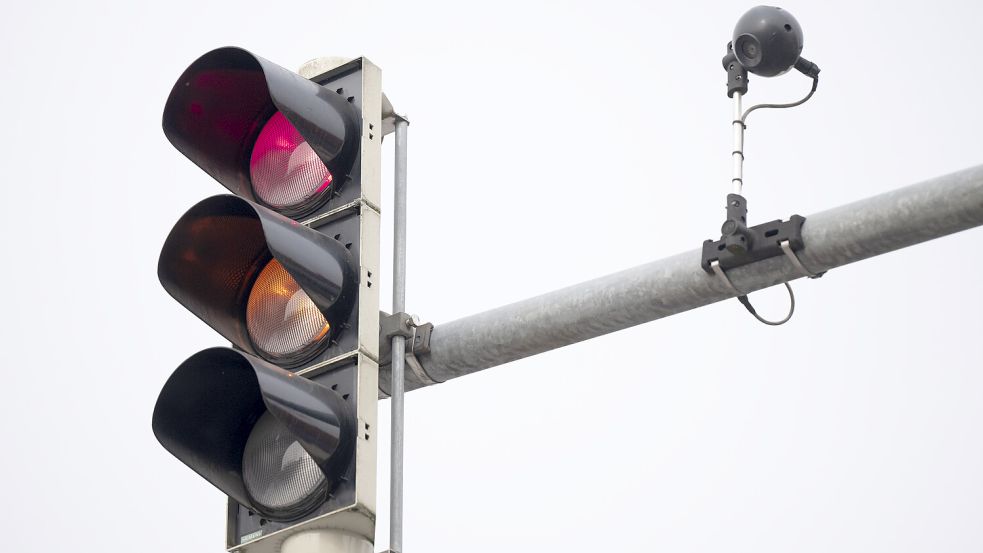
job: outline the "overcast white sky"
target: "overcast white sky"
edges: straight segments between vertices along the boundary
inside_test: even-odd
[[[386,94],[411,118],[408,306],[428,321],[443,322],[695,247],[718,231],[730,178],[730,110],[720,58],[737,18],[754,3],[506,0],[497,2],[107,2],[5,2],[0,20],[3,191],[3,376],[4,399],[0,404],[0,550],[20,553],[57,551],[218,553],[223,550],[225,497],[157,445],[149,426],[153,405],[166,377],[187,356],[224,340],[166,295],[156,279],[156,256],[169,228],[189,206],[224,190],[169,145],[160,128],[161,111],[173,82],[191,61],[216,46],[239,45],[291,69],[318,55],[366,56],[382,67]],[[725,302],[412,393],[407,398],[406,553],[600,551],[733,552],[983,551],[983,354],[981,230],[977,229],[829,272],[821,281],[796,282],[798,311],[790,324],[774,329],[755,323],[736,301]],[[747,139],[746,191],[752,222],[811,213],[983,162],[980,51],[981,3],[963,2],[785,2],[805,29],[805,55],[823,68],[818,94],[802,108],[754,114]],[[806,78],[753,79],[749,101],[792,100],[809,88]],[[785,292],[776,288],[754,296],[766,315],[784,312]],[[387,544],[386,487],[381,485],[377,552]],[[383,197],[392,197],[388,160]]]

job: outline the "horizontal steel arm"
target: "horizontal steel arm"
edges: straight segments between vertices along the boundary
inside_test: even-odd
[[[420,362],[433,381],[440,382],[654,320],[734,297],[728,286],[701,268],[701,249],[694,250],[436,326],[431,334],[430,353],[420,356]],[[977,226],[983,225],[983,169],[982,165],[808,216],[802,229],[804,248],[798,256],[809,272],[817,273]],[[731,270],[728,275],[739,290],[751,292],[803,276],[783,255]],[[407,391],[425,386],[411,373],[406,374]],[[380,376],[380,383],[389,382],[388,366]]]

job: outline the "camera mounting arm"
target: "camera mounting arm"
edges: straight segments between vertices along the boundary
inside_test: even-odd
[[[742,97],[748,90],[748,71],[738,60],[733,50],[733,42],[727,44],[727,53],[722,61],[724,68],[727,72],[728,78],[727,88],[729,97],[733,98],[734,107],[732,124],[733,130],[733,149],[732,153],[733,169],[732,181],[734,194],[741,194],[743,186],[743,163],[744,159],[743,144],[745,125],[743,120]]]

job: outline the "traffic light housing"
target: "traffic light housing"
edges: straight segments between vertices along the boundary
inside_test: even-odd
[[[163,287],[177,300],[238,348],[285,368],[302,366],[324,350],[332,340],[346,339],[344,345],[336,342],[333,349],[345,349],[345,344],[355,345],[347,332],[358,321],[351,318],[358,293],[358,276],[353,254],[338,240],[235,196],[223,195],[209,198],[196,205],[177,222],[164,244],[159,261],[158,274]]]
[[[199,201],[175,224],[162,249],[157,274],[167,292],[232,344],[232,348],[212,348],[191,356],[175,370],[161,392],[153,415],[153,430],[162,446],[229,497],[227,550],[248,553],[274,552],[293,534],[318,530],[341,532],[371,543],[374,536],[379,323],[378,272],[382,94],[380,70],[363,57],[307,79],[239,48],[223,48],[205,54],[189,66],[175,84],[164,109],[163,128],[170,143],[232,193]]]
[[[206,54],[189,66],[179,79],[165,105],[163,127],[166,136],[177,149],[233,193],[296,219],[309,218],[330,203],[338,205],[337,199],[346,188],[359,155],[359,109],[364,100],[351,86],[350,79],[332,78],[328,88],[241,49],[224,47]],[[369,122],[374,140],[378,143],[374,125]]]
[[[257,358],[229,348],[214,348],[199,352],[180,365],[165,385],[154,415],[153,426],[156,435],[165,448],[241,505],[270,520],[291,521],[305,515],[321,503],[333,501],[342,505],[352,499],[333,493],[338,483],[350,476],[350,462],[357,431],[354,410],[348,402],[352,387],[351,374],[335,373],[322,384],[293,374]]]

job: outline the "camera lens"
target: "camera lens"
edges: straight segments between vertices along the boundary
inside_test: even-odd
[[[742,42],[741,47],[743,53],[748,59],[753,59],[758,57],[759,53],[758,45],[754,41],[750,40],[746,40]]]
[[[759,39],[751,34],[744,34],[737,37],[734,41],[734,52],[739,62],[746,68],[750,70],[760,64],[763,59],[763,53]]]

